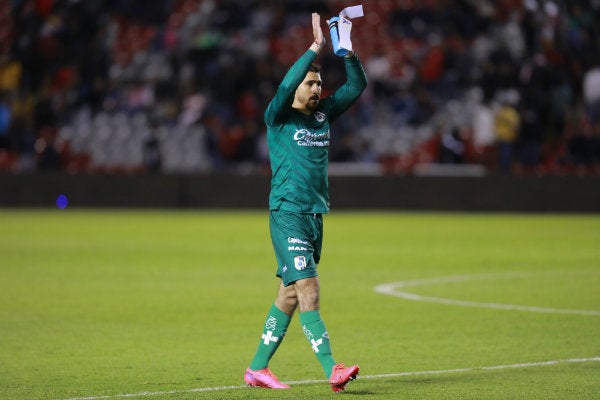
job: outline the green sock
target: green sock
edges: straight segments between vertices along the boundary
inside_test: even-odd
[[[328,379],[330,377],[333,366],[336,364],[332,356],[330,341],[327,331],[318,310],[317,310],[300,313],[300,320],[304,334],[310,343],[316,356],[321,364]]]
[[[279,309],[273,304],[266,318],[263,333],[255,355],[249,367],[253,370],[259,370],[267,367],[270,360],[281,343],[286,333],[291,320],[290,316],[289,316]]]

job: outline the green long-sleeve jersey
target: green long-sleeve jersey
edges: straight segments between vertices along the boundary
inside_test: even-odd
[[[267,128],[267,136],[272,174],[269,202],[270,210],[282,210],[303,213],[329,213],[328,163],[330,136],[330,124],[352,105],[368,84],[362,65],[356,55],[344,59],[347,81],[329,97],[321,99],[316,111],[310,115],[306,115],[292,108],[296,89],[304,79],[317,54],[311,50],[307,50],[291,67],[282,81],[274,97],[267,107],[264,115]]]

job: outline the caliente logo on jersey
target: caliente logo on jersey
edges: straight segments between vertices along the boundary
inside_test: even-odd
[[[330,132],[316,133],[311,132],[307,129],[298,129],[294,135],[294,139],[299,146],[314,147],[329,147]]]

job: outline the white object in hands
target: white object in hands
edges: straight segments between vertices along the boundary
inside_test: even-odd
[[[352,23],[350,19],[364,16],[364,14],[362,5],[343,8],[338,17],[334,17],[329,20],[329,29],[333,48],[336,55],[341,57],[345,56],[348,52],[353,50],[351,39],[351,35]]]

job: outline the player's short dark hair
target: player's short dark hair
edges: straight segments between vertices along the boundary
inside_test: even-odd
[[[313,63],[310,66],[308,71],[311,72],[320,73],[321,71],[321,66],[319,64]]]

